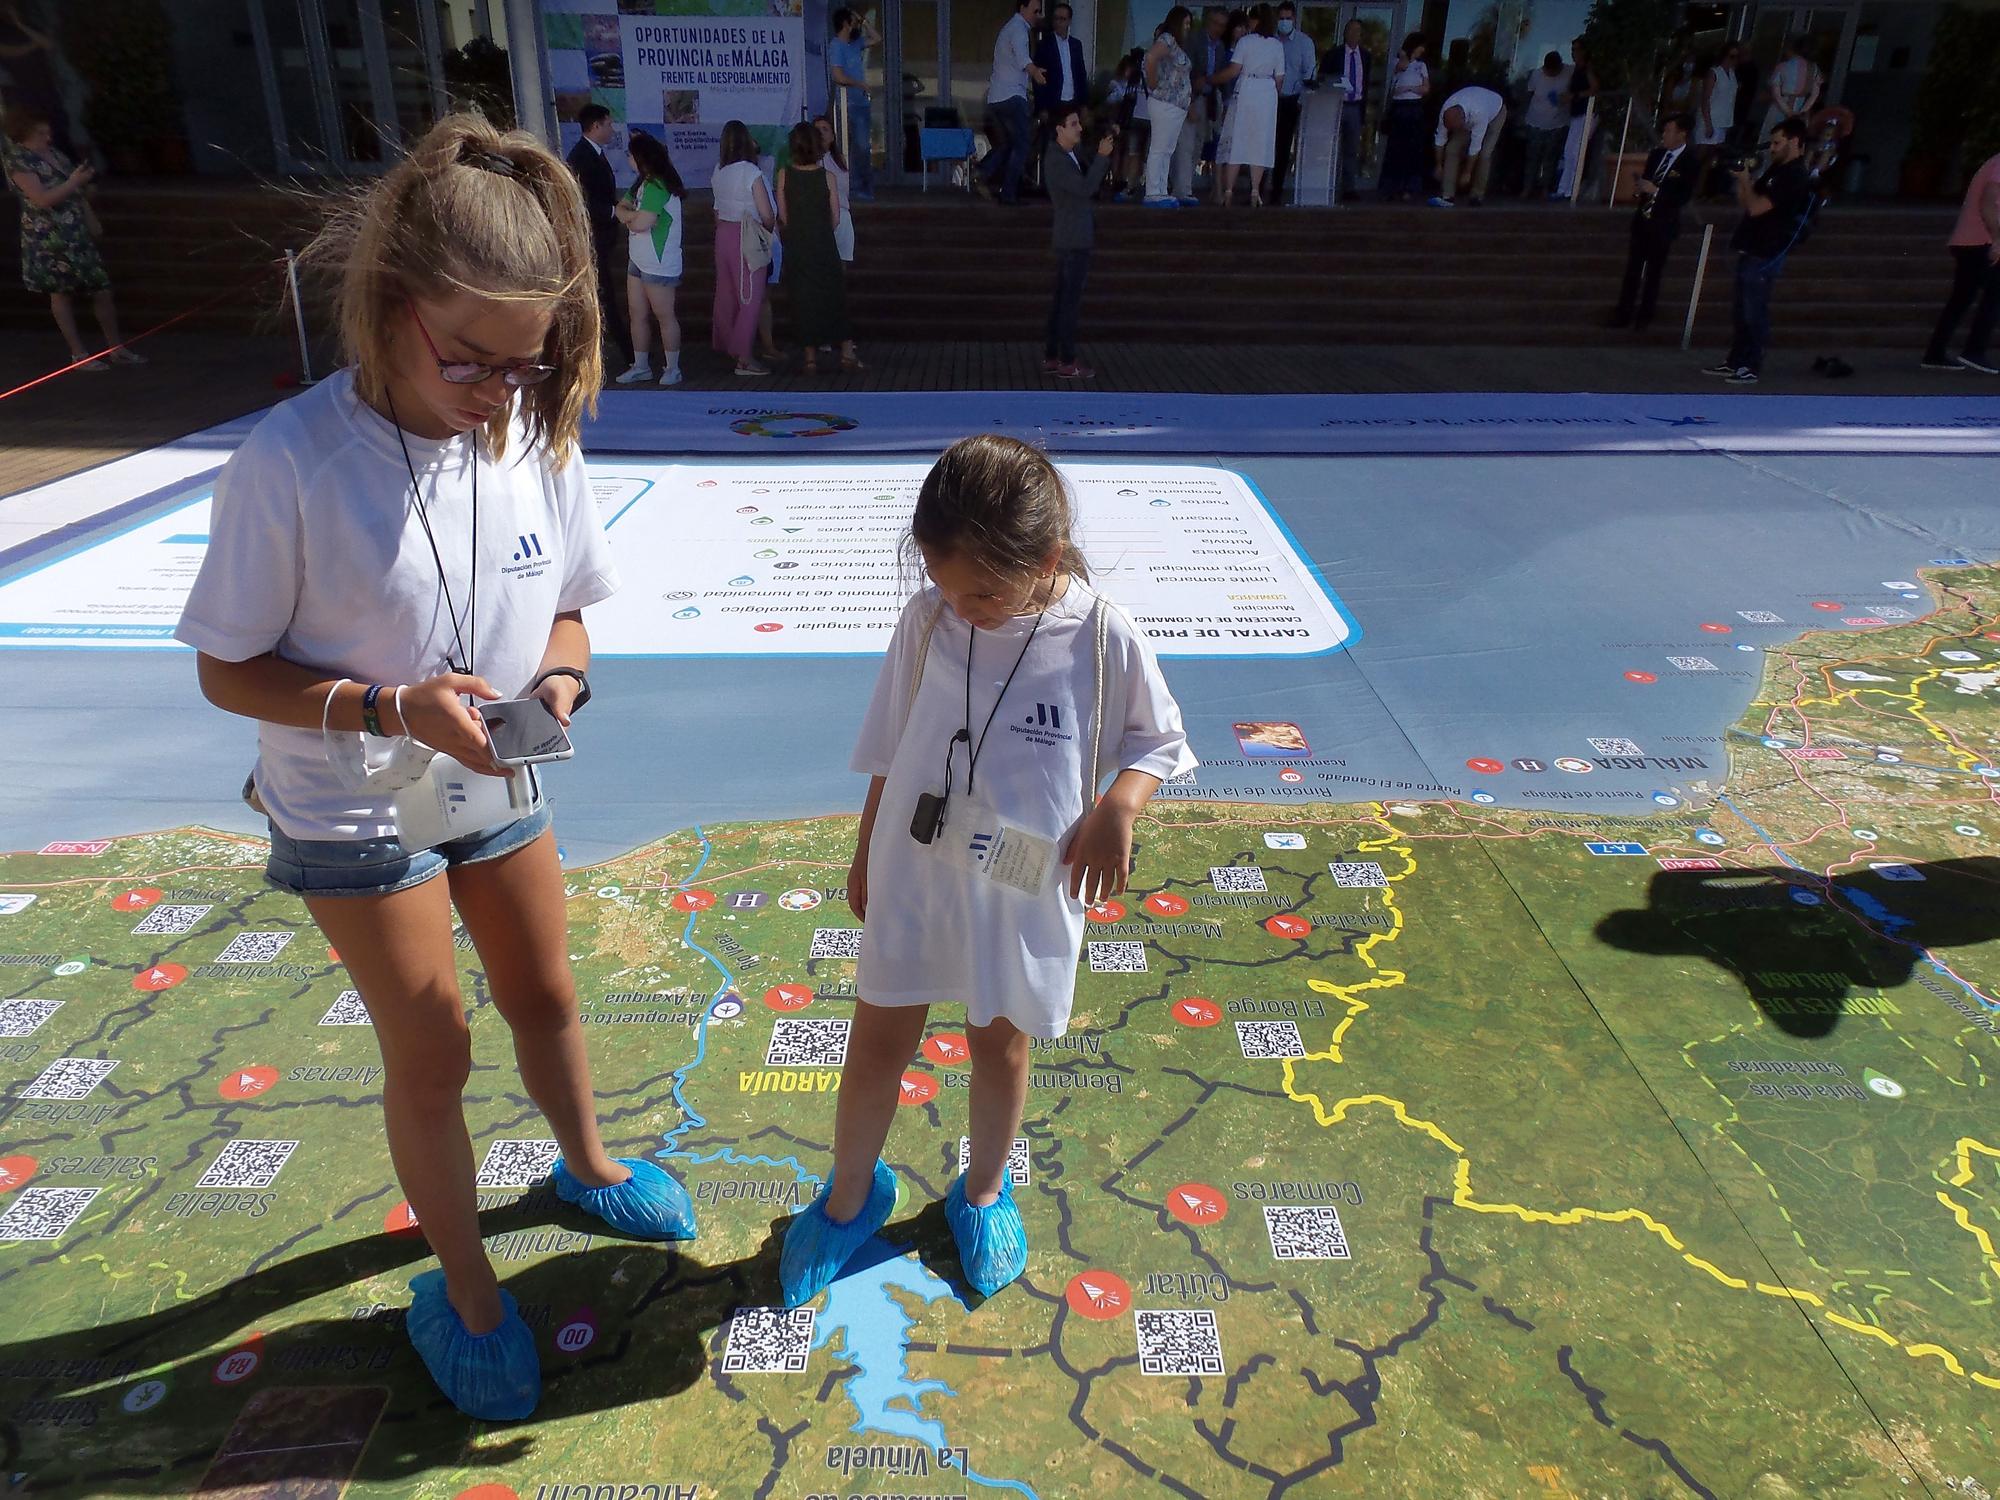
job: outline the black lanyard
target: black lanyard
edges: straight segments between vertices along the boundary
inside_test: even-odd
[[[1003,684],[976,744],[970,737],[972,654],[978,630],[969,626],[965,680],[965,712],[964,727],[954,735],[948,746],[945,791],[948,799],[952,785],[956,745],[966,743],[969,747],[967,795],[973,795],[977,759],[1006,692],[1013,682],[1038,631],[1046,610],[1045,604],[1038,612],[1016,661]]]
[[[385,396],[410,478],[411,490],[426,537],[431,549],[440,585],[452,623],[460,659],[455,664],[447,653],[446,666],[456,672],[473,676],[477,634],[478,514],[477,480],[479,467],[478,431],[472,432],[471,535],[468,612],[462,622],[453,600],[439,550],[404,433],[394,407],[393,398],[385,391]],[[471,636],[471,647],[467,643],[467,634]],[[438,484],[434,480],[433,497]]]

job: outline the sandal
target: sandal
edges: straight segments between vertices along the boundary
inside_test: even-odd
[[[855,355],[842,355],[840,362],[840,369],[844,372],[865,372],[868,368],[856,353]]]

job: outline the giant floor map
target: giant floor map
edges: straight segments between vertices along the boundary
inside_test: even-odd
[[[967,1057],[962,1017],[933,1014],[889,1146],[901,1201],[862,1264],[806,1310],[777,1310],[775,1235],[826,1172],[858,928],[843,899],[858,788],[840,770],[892,581],[855,570],[918,467],[600,463],[600,494],[636,603],[606,614],[600,717],[562,794],[572,951],[608,1137],[680,1174],[699,1202],[701,1239],[677,1250],[607,1239],[540,1185],[551,1153],[468,943],[463,978],[477,1062],[468,1095],[490,1251],[541,1337],[548,1394],[533,1422],[481,1427],[436,1397],[398,1323],[426,1249],[391,1176],[379,1125],[380,1064],[365,1011],[300,906],[261,883],[262,844],[223,796],[244,752],[143,634],[0,658],[95,705],[30,721],[65,756],[1,830],[0,1001],[0,1483],[30,1493],[651,1500],[666,1496],[1986,1496],[2000,1486],[2000,689],[2000,533],[1979,461],[1653,457],[1169,463],[1077,475],[1096,556],[1159,644],[1205,765],[1143,821],[1133,890],[1092,912],[1071,1033],[1037,1049],[1014,1172],[1032,1246],[1023,1281],[983,1304],[964,1292],[938,1202],[960,1159]],[[199,484],[97,544],[95,570],[0,575],[0,620],[90,629],[76,599],[103,591],[97,623],[143,632],[203,539]],[[210,769],[162,776],[174,752],[122,711],[135,687]]]

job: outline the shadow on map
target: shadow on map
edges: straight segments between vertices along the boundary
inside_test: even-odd
[[[0,1474],[24,1474],[36,1492],[185,1494],[207,1471],[213,1484],[254,1479],[253,1492],[269,1495],[337,1494],[352,1476],[376,1484],[468,1464],[491,1468],[528,1457],[537,1445],[536,1427],[482,1426],[475,1451],[468,1451],[469,1420],[450,1408],[426,1375],[402,1332],[402,1297],[390,1311],[283,1323],[288,1309],[360,1285],[420,1269],[430,1250],[419,1237],[377,1234],[288,1259],[150,1315],[0,1345],[0,1370],[24,1399],[0,1419]],[[670,1246],[600,1238],[586,1251],[547,1258],[501,1279],[525,1310],[555,1310],[542,1327],[544,1392],[535,1425],[675,1396],[695,1386],[715,1363],[717,1384],[738,1399],[717,1336],[738,1309],[781,1304],[777,1270],[781,1215],[752,1256],[710,1266]],[[890,1224],[857,1258],[847,1274],[911,1251],[958,1289],[958,1262],[937,1201]],[[588,1231],[601,1227],[578,1212],[533,1196],[480,1216],[486,1239],[546,1227]],[[24,1412],[58,1403],[92,1402],[92,1422],[118,1431],[116,1450],[21,1419]],[[553,1350],[550,1334],[582,1302],[596,1309],[598,1337],[574,1357]],[[352,1437],[340,1441],[310,1397],[336,1397],[376,1393]],[[249,1345],[260,1353],[240,1406],[215,1372],[231,1352]],[[127,1415],[118,1403],[142,1381],[163,1381],[170,1395],[145,1414]],[[250,1477],[229,1456],[247,1440],[270,1458]],[[789,1436],[772,1427],[766,1435],[781,1458]]]
[[[1615,911],[1598,923],[1595,936],[1610,946],[1636,954],[1699,956],[1734,975],[1776,1027],[1793,1036],[1812,1038],[1831,1034],[1844,1014],[1865,1013],[1865,998],[1932,969],[1931,951],[1969,947],[2000,936],[2000,857],[1973,857],[1922,864],[1891,864],[1847,874],[1827,883],[1801,870],[1780,867],[1660,872],[1652,876],[1645,908]],[[1947,976],[1930,982],[1956,990]]]

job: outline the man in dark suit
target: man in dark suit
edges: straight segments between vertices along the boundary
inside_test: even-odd
[[[607,107],[598,104],[584,105],[576,117],[583,136],[568,154],[567,163],[581,187],[592,234],[598,278],[599,297],[605,335],[616,344],[629,364],[633,355],[627,321],[617,297],[616,278],[621,234],[614,212],[619,197],[614,170],[606,154],[617,130]]]
[[[1364,41],[1363,25],[1359,20],[1350,20],[1345,26],[1342,44],[1329,52],[1321,67],[1321,78],[1345,89],[1341,118],[1338,156],[1339,190],[1342,200],[1352,200],[1357,190],[1356,180],[1364,123],[1371,58]]]
[[[1684,112],[1670,115],[1663,124],[1661,144],[1650,154],[1637,187],[1639,201],[1630,224],[1629,249],[1619,299],[1611,321],[1611,327],[1644,330],[1654,317],[1664,266],[1672,244],[1679,234],[1682,210],[1693,194],[1698,174],[1697,164],[1688,145],[1694,126],[1693,116]]]
[[[1033,85],[1033,100],[1038,122],[1037,139],[1030,161],[1039,178],[1045,164],[1047,144],[1066,109],[1087,108],[1090,85],[1080,41],[1071,35],[1072,6],[1059,0],[1050,11],[1050,29],[1041,33],[1034,47],[1033,60],[1043,79]]]

